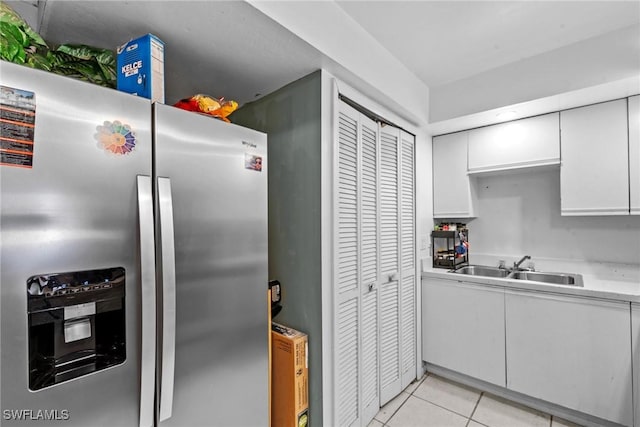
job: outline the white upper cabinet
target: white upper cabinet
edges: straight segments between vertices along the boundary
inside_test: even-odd
[[[640,215],[640,94],[632,97],[628,98],[628,103],[629,143],[629,157],[630,189],[630,214]]]
[[[433,137],[433,184],[434,218],[460,218],[473,217],[473,200],[472,186],[467,173],[467,146],[469,131]]]
[[[559,113],[553,113],[471,130],[469,134],[468,151],[468,167],[469,173],[478,173],[535,166],[554,165],[560,164]]]
[[[627,99],[622,99],[564,111],[560,112],[561,134],[561,215],[629,215],[629,157]]]

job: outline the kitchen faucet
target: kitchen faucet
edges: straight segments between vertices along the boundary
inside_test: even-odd
[[[513,270],[514,268],[514,270],[518,269],[523,262],[528,259],[531,259],[531,256],[527,255],[523,256],[518,262],[514,262]]]

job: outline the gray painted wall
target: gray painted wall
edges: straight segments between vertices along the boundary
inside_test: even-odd
[[[282,312],[273,320],[309,334],[309,418],[311,426],[322,426],[322,315],[321,292],[321,164],[320,160],[321,128],[321,72],[317,71],[237,110],[230,118],[234,123],[268,133],[269,225],[269,278],[279,280],[282,285]]]

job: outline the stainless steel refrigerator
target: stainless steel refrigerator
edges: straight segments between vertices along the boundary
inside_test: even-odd
[[[1,322],[0,405],[3,425],[126,426],[268,426],[267,207],[266,134],[112,90],[6,62],[0,62],[0,318]]]

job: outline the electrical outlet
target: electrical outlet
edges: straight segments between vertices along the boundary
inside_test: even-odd
[[[420,251],[421,250],[427,250],[428,243],[428,239],[427,238],[423,236],[421,239]]]

